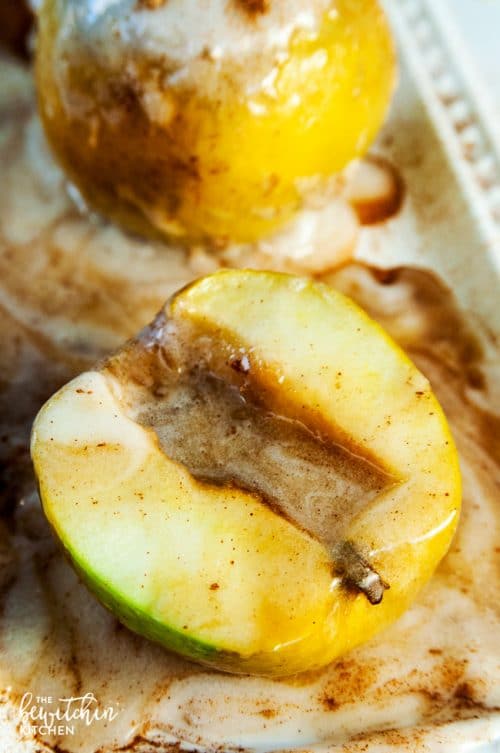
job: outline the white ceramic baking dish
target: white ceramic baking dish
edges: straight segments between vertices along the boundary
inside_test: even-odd
[[[381,267],[411,265],[433,270],[453,289],[485,351],[485,369],[489,378],[490,402],[500,393],[500,384],[494,382],[500,366],[495,341],[500,335],[500,145],[490,124],[491,116],[472,67],[446,13],[429,0],[385,0],[399,43],[402,76],[391,114],[374,150],[395,163],[407,188],[403,209],[393,221],[363,230],[355,257]],[[292,750],[343,753],[403,751],[453,753],[499,751],[500,714],[479,709],[466,720],[412,727],[412,710],[400,699],[400,729],[387,733],[394,710],[385,717],[382,711],[371,720],[363,717],[362,701],[346,712],[343,722],[360,733],[354,740],[342,734],[342,722],[333,722],[331,713],[304,684],[283,684],[262,680],[194,672],[183,680],[182,673],[160,694],[147,726],[126,750],[144,753],[177,749],[212,751],[250,750],[262,752]],[[18,706],[5,700],[0,747],[2,753],[32,753],[52,750],[18,735]],[[93,753],[93,747],[77,749]],[[103,751],[119,750],[105,745]],[[130,725],[140,728],[140,719]],[[67,750],[74,750],[68,738]],[[279,715],[271,710],[280,707]]]

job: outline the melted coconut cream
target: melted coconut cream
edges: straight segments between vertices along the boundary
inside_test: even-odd
[[[485,735],[500,707],[498,648],[500,617],[498,601],[500,515],[498,505],[500,419],[491,412],[493,403],[483,368],[482,351],[450,293],[431,273],[403,268],[385,275],[353,263],[323,278],[357,300],[400,342],[431,382],[450,420],[460,453],[464,480],[464,506],[457,537],[435,576],[405,616],[383,634],[321,671],[282,681],[220,675],[189,663],[128,632],[88,593],[62,555],[41,511],[28,454],[29,430],[36,411],[55,389],[149,322],[171,292],[195,276],[228,261],[201,253],[191,255],[132,239],[94,218],[80,215],[69,200],[60,174],[47,157],[39,138],[29,81],[17,67],[6,79],[1,100],[0,156],[4,168],[0,207],[0,346],[1,500],[3,519],[0,527],[1,597],[0,630],[1,746],[3,750],[84,753],[110,750],[145,751],[157,746],[166,751],[180,741],[192,748],[270,750],[269,739],[276,749],[324,743],[332,750],[420,749],[433,742]],[[73,734],[42,735],[46,745],[19,725],[18,708],[25,692],[55,699],[42,705],[47,712],[62,707],[59,699],[94,694],[102,713],[111,707],[117,713],[89,724],[75,720]],[[259,252],[248,248],[243,263],[261,264]]]
[[[167,60],[173,75],[188,80],[192,65],[205,58],[215,61],[237,61],[241,79],[247,90],[260,86],[259,71],[273,67],[287,52],[291,37],[299,31],[315,36],[326,11],[335,12],[335,4],[328,0],[291,0],[272,2],[263,0],[117,0],[57,0],[56,12],[61,24],[61,47],[58,51],[64,57],[65,50],[82,47],[112,68],[121,65],[131,50],[152,58]],[[252,59],[252,66],[241,66],[241,60]]]

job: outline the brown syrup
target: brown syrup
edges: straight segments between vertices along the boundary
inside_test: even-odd
[[[343,447],[325,439],[299,421],[276,414],[270,407],[252,398],[258,388],[251,385],[251,370],[247,357],[230,358],[230,367],[245,376],[238,386],[207,368],[203,347],[210,349],[209,361],[213,364],[215,344],[201,337],[201,347],[194,332],[181,335],[179,329],[173,330],[163,325],[164,339],[159,349],[157,339],[151,347],[145,334],[111,360],[109,367],[123,382],[130,401],[130,412],[138,422],[154,429],[167,456],[183,464],[198,480],[222,486],[234,486],[253,493],[293,523],[331,547],[340,540],[353,517],[393,481],[384,471]]]

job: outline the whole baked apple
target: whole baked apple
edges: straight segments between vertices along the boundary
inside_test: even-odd
[[[151,2],[132,0],[45,0],[40,8],[36,69],[41,116],[53,151],[89,204],[132,230],[144,233],[159,233],[185,245],[198,242],[255,241],[282,226],[302,206],[305,197],[368,148],[385,117],[395,80],[395,54],[386,19],[376,0],[207,0],[174,0]]]

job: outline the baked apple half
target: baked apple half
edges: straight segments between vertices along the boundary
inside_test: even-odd
[[[395,82],[395,53],[387,21],[377,0],[298,0],[250,2],[246,0],[173,0],[154,2],[131,0],[44,0],[40,8],[36,71],[41,116],[53,151],[89,204],[135,232],[161,234],[171,240],[188,245],[200,242],[253,242],[277,230],[301,208],[304,198],[347,164],[367,150],[385,117]]]
[[[74,379],[48,401],[35,420],[31,451],[46,515],[81,576],[99,599],[133,630],[197,661],[231,672],[284,675],[322,666],[390,623],[406,609],[448,549],[459,516],[460,476],[456,450],[444,415],[426,379],[384,331],[350,300],[326,285],[283,274],[249,271],[220,271],[181,290],[166,305],[154,322],[101,366]]]

